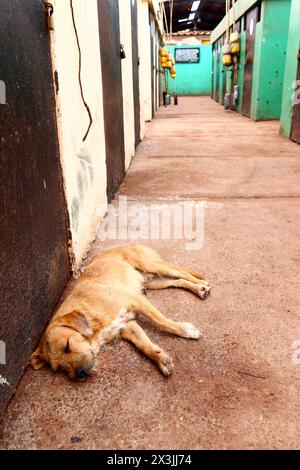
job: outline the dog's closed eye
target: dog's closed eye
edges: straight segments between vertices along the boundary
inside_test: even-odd
[[[70,350],[69,341],[68,341],[64,349],[64,353],[67,354],[71,352]]]

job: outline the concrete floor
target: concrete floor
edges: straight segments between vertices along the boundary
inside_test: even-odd
[[[173,357],[175,369],[169,380],[161,376],[154,365],[126,342],[117,342],[103,348],[97,375],[84,383],[72,383],[62,374],[52,374],[47,368],[37,373],[30,369],[26,372],[10,405],[1,427],[0,446],[6,449],[112,449],[217,449],[300,448],[300,365],[292,364],[293,342],[300,339],[300,282],[299,273],[300,251],[300,147],[278,135],[278,122],[255,123],[232,112],[227,112],[208,98],[180,98],[179,106],[160,110],[156,117],[147,127],[147,136],[141,145],[119,194],[129,196],[130,204],[141,203],[148,207],[154,202],[171,204],[186,201],[205,201],[205,242],[202,251],[185,251],[185,241],[146,241],[169,260],[187,265],[204,273],[213,286],[212,294],[204,303],[188,292],[177,290],[149,292],[149,299],[169,317],[192,322],[202,330],[203,338],[198,342],[181,339],[158,331],[146,321],[142,322],[151,337]],[[118,240],[101,242],[97,239],[92,253],[119,244]]]

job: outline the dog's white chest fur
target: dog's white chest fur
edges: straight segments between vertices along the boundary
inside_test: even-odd
[[[103,329],[100,336],[100,348],[106,344],[111,341],[120,334],[120,333],[124,328],[129,321],[135,320],[136,316],[135,312],[129,312],[125,309],[121,309],[114,320],[111,323],[111,324]]]

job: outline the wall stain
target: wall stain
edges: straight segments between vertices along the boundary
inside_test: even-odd
[[[94,172],[92,159],[89,151],[86,146],[81,146],[76,154],[78,161],[80,164],[77,171],[77,194],[73,198],[71,206],[71,223],[73,228],[75,232],[78,232],[80,224],[80,209],[84,202],[86,193],[93,184],[94,180]]]

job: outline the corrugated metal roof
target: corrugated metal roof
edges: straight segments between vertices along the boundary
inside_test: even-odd
[[[225,15],[225,6],[226,0],[201,0],[197,10],[196,9],[194,19],[190,18],[191,11],[194,1],[192,0],[174,0],[173,25],[173,32],[177,33],[181,31],[190,30],[195,31],[199,30],[206,31],[212,31],[221,21]],[[171,0],[165,0],[164,3],[168,20],[170,24],[170,8]]]

